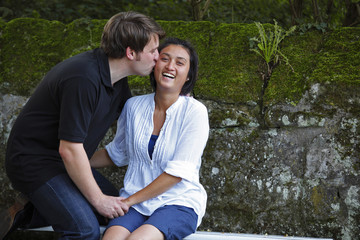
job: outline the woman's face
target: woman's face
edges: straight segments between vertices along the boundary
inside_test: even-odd
[[[189,54],[186,49],[179,45],[169,45],[161,50],[159,54],[159,58],[155,66],[154,71],[154,76],[156,81],[157,87],[157,91],[163,91],[180,94],[182,88],[184,84],[187,80],[188,74],[190,67],[190,58]]]

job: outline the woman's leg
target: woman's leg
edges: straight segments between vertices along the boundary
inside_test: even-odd
[[[197,221],[198,217],[192,208],[176,205],[168,205],[159,208],[144,222],[145,223],[133,232],[128,239],[161,240],[165,239],[168,240],[173,240],[182,239],[191,234],[195,232],[197,225]]]
[[[152,225],[148,224],[144,224],[135,230],[127,239],[128,240],[136,240],[140,239],[145,240],[163,240],[165,239],[163,233],[157,228]]]
[[[127,239],[127,238],[130,234],[129,229],[128,231],[125,227],[119,226],[111,226],[106,230],[104,235],[102,239],[103,240],[123,240]]]
[[[139,227],[146,221],[148,217],[145,216],[136,211],[134,208],[130,208],[128,212],[123,216],[118,217],[109,221],[107,228],[104,233],[103,240],[110,240],[114,239],[119,240],[127,239],[128,236]]]

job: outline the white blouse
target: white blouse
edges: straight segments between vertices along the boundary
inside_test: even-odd
[[[118,166],[124,166],[128,164],[128,168],[124,180],[124,187],[120,191],[120,196],[126,198],[144,188],[164,172],[174,176],[182,178],[180,182],[167,191],[156,197],[132,206],[143,215],[150,216],[157,208],[167,205],[180,205],[193,208],[198,216],[198,227],[205,213],[207,197],[205,190],[199,181],[199,172],[201,164],[201,157],[207,141],[209,133],[209,125],[207,109],[202,103],[191,97],[180,96],[176,102],[167,109],[166,114],[166,118],[154,147],[154,151],[151,159],[148,152],[148,145],[153,129],[153,116],[155,108],[154,93],[146,95],[138,96],[130,98],[126,103],[117,124],[117,131],[114,139],[106,147],[107,152],[114,163]]]

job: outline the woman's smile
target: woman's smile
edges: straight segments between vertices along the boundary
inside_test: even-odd
[[[190,58],[189,54],[187,50],[181,46],[177,45],[170,45],[161,50],[159,54],[159,58],[154,69],[154,73],[157,85],[158,90],[165,90],[173,92],[180,93],[183,86],[187,79],[189,71],[190,65]]]

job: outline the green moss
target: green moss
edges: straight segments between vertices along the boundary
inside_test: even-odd
[[[326,38],[323,51],[318,54],[318,62],[317,67],[313,72],[310,78],[310,82],[319,82],[327,86],[327,94],[328,98],[323,100],[326,104],[342,106],[349,103],[348,100],[357,96],[359,92],[360,80],[360,28],[341,28],[330,33]],[[357,112],[359,109],[348,109],[351,111]],[[344,92],[346,95],[346,99],[344,99]]]
[[[66,58],[70,57],[82,52],[93,49],[99,46],[104,25],[105,25],[107,20],[95,20],[83,19],[79,19],[72,22],[66,26],[64,33],[64,41],[63,50],[65,54]]]
[[[195,95],[204,99],[221,99],[228,102],[243,103],[250,100],[257,102],[262,88],[260,73],[262,59],[249,50],[249,38],[259,35],[255,24],[222,24],[218,25],[208,22],[158,21],[168,35],[190,40],[196,48],[200,59],[199,80],[194,90]],[[2,92],[24,95],[29,95],[33,89],[52,66],[69,57],[79,53],[99,46],[102,30],[107,20],[97,20],[79,19],[67,25],[54,21],[49,21],[40,19],[22,18],[0,24],[1,37],[0,35],[1,56],[0,69],[0,88]],[[281,45],[282,51],[289,59],[294,71],[282,62],[274,71],[265,95],[265,105],[286,101],[297,102],[311,85],[318,82],[330,85],[329,91],[333,91],[334,98],[327,99],[328,103],[339,102],[338,90],[347,91],[355,96],[359,86],[360,66],[359,28],[343,28],[329,33],[309,32],[303,35],[287,37]],[[130,86],[144,92],[152,91],[147,77],[135,77],[130,77]],[[267,28],[272,26],[266,23]]]
[[[1,55],[2,59],[1,64],[2,65],[1,72],[2,77],[1,82],[2,89],[9,93],[13,93],[23,95],[28,95],[43,77],[44,75],[53,65],[62,60],[61,51],[63,36],[64,24],[56,21],[50,21],[39,19],[15,19],[7,23],[5,28],[1,37],[1,44],[2,48]]]
[[[56,21],[49,21],[41,19],[20,18],[7,23],[2,35],[1,40],[2,51],[1,54],[1,91],[8,93],[12,93],[22,95],[29,95],[50,68],[59,62],[69,57],[88,50],[95,48],[99,46],[102,31],[106,20],[94,20],[80,19],[66,25]]]
[[[137,92],[133,92],[134,95],[138,95],[145,94],[153,92],[150,82],[149,77],[134,76],[130,76],[128,77],[130,89]]]
[[[305,91],[309,89],[312,83],[309,79],[312,73],[317,66],[318,58],[318,54],[322,48],[324,35],[316,31],[312,32],[309,32],[303,35],[298,35],[285,38],[281,45],[282,52],[288,57],[289,62],[293,69],[282,61],[275,69],[273,73],[268,87],[266,90],[265,101],[267,104],[274,103],[285,100],[295,102],[299,101],[303,95]]]
[[[254,25],[242,24],[221,24],[215,29],[206,57],[201,76],[202,78],[198,85],[198,94],[204,98],[220,98],[226,101],[235,102],[245,102],[256,98],[261,88],[261,83],[258,78],[256,73],[258,60],[254,54],[249,51],[249,38],[255,36],[257,31]]]

